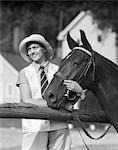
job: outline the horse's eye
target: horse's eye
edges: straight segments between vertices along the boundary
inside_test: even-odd
[[[78,66],[79,63],[78,62],[74,62],[73,65],[74,67]]]

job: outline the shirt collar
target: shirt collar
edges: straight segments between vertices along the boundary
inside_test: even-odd
[[[49,61],[45,61],[47,62],[40,64],[33,62],[32,63],[37,73],[39,70],[41,65],[43,65],[46,71],[48,71],[48,67]]]

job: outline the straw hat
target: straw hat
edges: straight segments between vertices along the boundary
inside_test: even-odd
[[[38,34],[33,34],[29,36],[22,40],[19,45],[19,50],[20,54],[23,58],[25,61],[30,62],[31,62],[31,60],[27,54],[26,45],[28,42],[32,42],[33,41],[41,44],[46,48],[48,55],[47,53],[47,58],[48,60],[52,58],[54,54],[54,52],[51,46],[45,39],[42,35]]]

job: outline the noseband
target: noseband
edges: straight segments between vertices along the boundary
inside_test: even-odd
[[[89,71],[89,69],[93,63],[93,70],[92,81],[94,81],[95,71],[95,65],[94,56],[94,52],[93,50],[91,54],[88,50],[87,50],[82,47],[78,47],[80,48],[76,47],[72,50],[78,49],[76,50],[81,50],[85,52],[89,55],[90,55],[90,58],[85,67],[78,79],[77,82],[79,82],[82,78],[86,76],[88,71]],[[55,76],[59,77],[62,81],[63,81],[70,78],[65,77],[64,76],[61,72],[57,71],[55,74]],[[69,100],[70,101],[74,100],[77,96],[77,93],[74,97],[70,98],[69,95],[69,94],[68,90],[66,94],[65,94]],[[62,99],[58,102],[57,106],[61,103]]]

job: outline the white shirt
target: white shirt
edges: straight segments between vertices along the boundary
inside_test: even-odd
[[[40,65],[37,64],[33,62],[33,63],[26,67],[22,70],[20,71],[19,76],[17,82],[17,86],[19,86],[19,84],[29,84],[30,90],[31,90],[31,94],[33,99],[42,98],[41,93],[40,78],[38,76],[38,72]],[[23,132],[31,132],[44,131],[48,131],[62,129],[67,127],[67,123],[65,122],[61,122],[50,120],[52,121],[47,120],[35,119],[22,119],[22,124]],[[58,69],[59,67],[57,65],[47,62],[44,65],[47,76],[49,82],[49,84],[52,79],[54,74]]]

